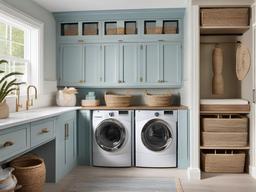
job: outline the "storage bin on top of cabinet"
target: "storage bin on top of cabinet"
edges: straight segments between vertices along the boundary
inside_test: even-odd
[[[201,11],[201,25],[204,26],[248,26],[249,24],[249,8],[202,8]]]
[[[201,158],[202,170],[206,172],[219,173],[217,172],[236,173],[243,173],[245,168],[245,157],[246,155],[244,151],[236,151],[230,150],[232,151],[222,150],[209,150],[201,153]]]
[[[248,118],[244,116],[238,115],[228,115],[222,114],[224,115],[219,114],[217,115],[213,115],[203,116],[202,119],[201,123],[202,127],[202,131],[207,132],[247,132],[248,130]]]

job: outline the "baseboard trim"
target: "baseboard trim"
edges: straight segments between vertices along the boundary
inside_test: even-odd
[[[187,170],[187,175],[189,180],[201,180],[201,170],[198,168],[193,168],[189,167]]]
[[[256,166],[250,166],[249,168],[249,172],[251,176],[255,179],[256,179]]]

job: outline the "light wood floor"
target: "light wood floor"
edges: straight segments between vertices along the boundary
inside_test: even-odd
[[[186,174],[186,170],[174,169],[162,169],[140,168],[102,168],[94,167],[78,166],[73,170],[64,178],[60,182],[56,184],[51,184],[47,183],[45,186],[45,192],[65,192],[65,188],[66,190],[70,184],[82,179],[95,179],[105,177],[150,177],[173,178],[180,178],[183,188],[184,192],[256,192],[256,180],[252,178],[247,174],[203,174],[203,179],[199,181],[195,182],[188,182]],[[158,191],[161,192],[161,189]]]

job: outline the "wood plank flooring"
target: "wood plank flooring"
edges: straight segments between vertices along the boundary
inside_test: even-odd
[[[176,169],[154,168],[102,168],[94,167],[78,166],[73,170],[57,184],[46,183],[44,192],[67,192],[71,184],[73,185],[74,183],[84,181],[102,179],[112,177],[123,179],[128,177],[133,178],[140,177],[157,178],[155,177],[164,178],[171,178],[169,179],[179,178],[181,182],[184,192],[256,192],[256,180],[251,177],[247,174],[203,174],[203,179],[199,181],[193,182],[189,182],[187,179],[187,170]],[[79,185],[76,189],[76,191],[79,191]],[[161,192],[161,188],[159,188],[158,192]],[[81,188],[81,192],[84,190]],[[137,192],[136,190],[133,192]]]

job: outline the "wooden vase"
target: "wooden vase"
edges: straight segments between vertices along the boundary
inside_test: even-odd
[[[0,104],[0,119],[8,118],[9,116],[9,108],[5,100],[1,103]]]
[[[212,87],[212,94],[215,95],[223,95],[224,93],[224,81],[222,73],[223,69],[223,52],[221,48],[214,48],[212,56],[212,66],[213,70]]]

